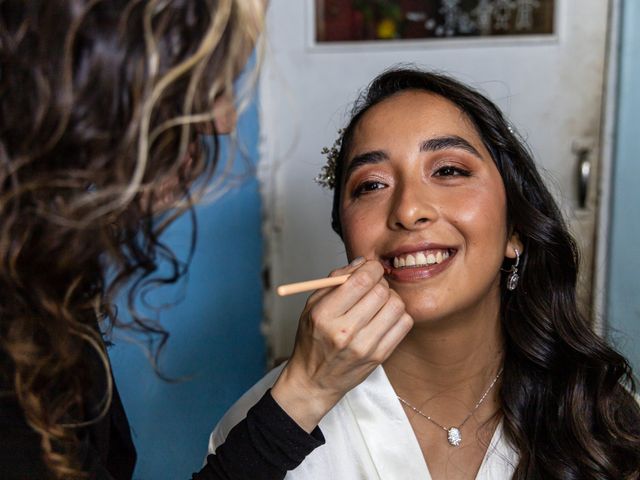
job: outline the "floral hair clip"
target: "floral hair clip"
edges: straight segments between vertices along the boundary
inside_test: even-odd
[[[327,160],[326,164],[322,168],[320,173],[315,177],[314,181],[318,184],[325,188],[334,189],[336,182],[336,166],[343,138],[344,129],[340,129],[338,132],[338,136],[331,148],[325,147],[321,150],[321,153],[326,156]]]

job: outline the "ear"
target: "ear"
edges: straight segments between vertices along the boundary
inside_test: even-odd
[[[505,257],[512,258],[512,259],[516,257],[515,249],[518,249],[519,254],[523,254],[523,245],[519,238],[517,232],[513,232],[508,241],[506,246],[505,253]]]
[[[224,135],[229,134],[235,129],[237,121],[237,112],[234,103],[233,96],[230,94],[224,94],[215,99],[213,106],[213,112],[214,116],[213,121],[215,125],[216,131],[219,135]]]

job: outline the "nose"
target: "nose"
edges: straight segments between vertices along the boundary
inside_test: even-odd
[[[412,180],[407,182],[399,182],[396,186],[388,218],[388,227],[393,230],[414,230],[422,228],[435,220],[437,213],[432,196],[429,192],[427,186],[416,180]]]

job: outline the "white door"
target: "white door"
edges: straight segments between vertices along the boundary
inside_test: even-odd
[[[609,0],[556,0],[554,33],[549,35],[514,37],[475,37],[428,40],[333,44],[315,43],[315,0],[271,0],[268,15],[267,45],[260,86],[262,143],[260,171],[265,209],[266,272],[269,284],[265,296],[266,317],[265,330],[272,356],[276,358],[289,355],[299,315],[306,299],[305,295],[282,298],[275,296],[275,285],[324,276],[346,261],[342,244],[330,227],[331,193],[324,191],[312,181],[326,160],[320,153],[322,146],[332,146],[338,129],[346,122],[348,109],[358,92],[386,67],[402,62],[446,72],[483,91],[501,107],[514,126],[528,142],[552,189],[557,196],[582,247],[583,265],[582,298],[590,299],[591,269],[595,239],[594,227],[597,210],[597,179],[591,174],[586,200],[581,201],[578,180],[579,161],[589,160],[591,172],[597,172],[600,144]]]

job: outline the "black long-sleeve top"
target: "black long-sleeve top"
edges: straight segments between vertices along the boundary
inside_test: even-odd
[[[224,444],[217,449],[215,454],[209,455],[203,470],[192,475],[192,480],[269,480],[282,479],[288,470],[295,468],[314,449],[325,442],[318,427],[309,435],[290,418],[267,392],[264,396],[248,413],[246,418],[231,430]],[[130,480],[134,471],[136,452],[131,438],[129,426],[115,383],[111,409],[102,420],[80,432],[81,444],[81,456],[84,460],[84,469],[90,473],[90,478],[97,480]],[[6,393],[0,395],[0,478],[4,480],[47,479],[51,477],[43,462],[39,436],[27,423],[21,408],[13,395]]]
[[[193,475],[192,480],[234,480],[238,479],[267,480],[282,479],[288,471],[299,465],[310,452],[324,443],[324,438],[318,426],[309,434],[287,415],[268,392],[247,412],[247,417],[230,431],[224,443],[218,447],[214,455],[208,455],[205,467],[197,474]]]

